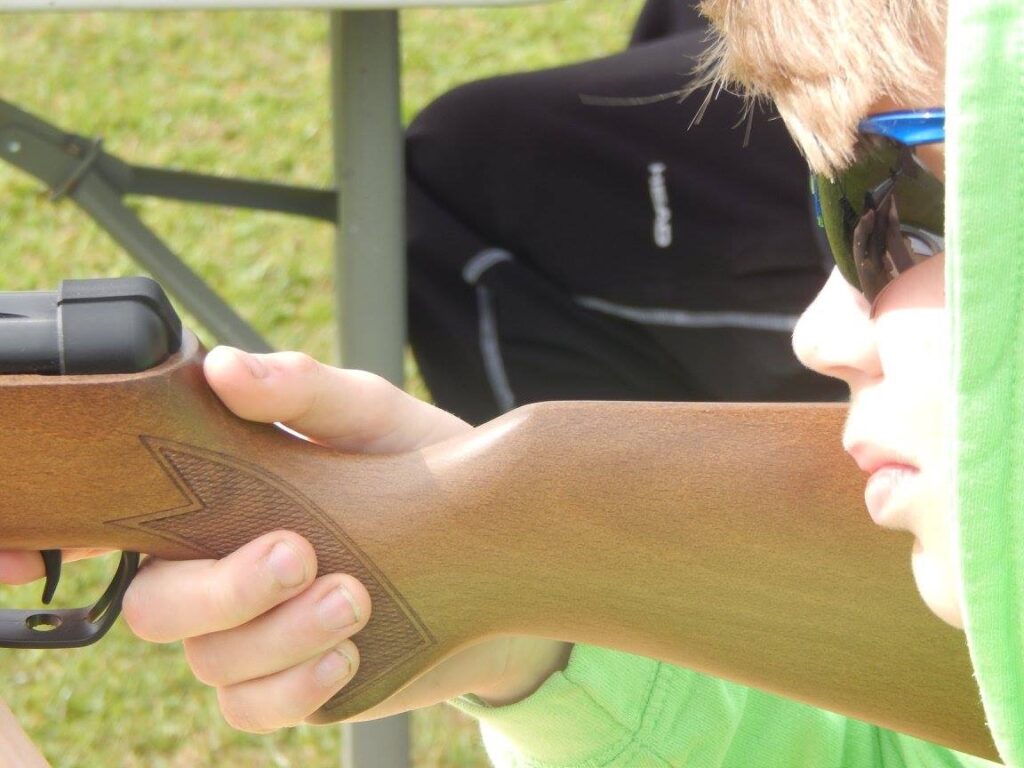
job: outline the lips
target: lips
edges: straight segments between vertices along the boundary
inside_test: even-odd
[[[899,464],[883,465],[874,471],[868,479],[865,489],[865,503],[869,513],[876,524],[884,527],[906,529],[907,523],[903,518],[904,505],[899,502],[912,490],[919,473],[915,467]]]
[[[869,513],[876,524],[884,527],[906,529],[908,521],[904,519],[906,507],[902,500],[912,493],[920,475],[919,468],[908,459],[898,453],[870,443],[856,442],[846,448],[861,469],[869,475],[865,489],[865,503]]]

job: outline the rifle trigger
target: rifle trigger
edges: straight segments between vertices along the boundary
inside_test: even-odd
[[[62,558],[62,551],[58,549],[54,550],[44,550],[40,552],[44,564],[46,580],[42,597],[42,601],[45,605],[49,605],[54,596],[61,576]]]

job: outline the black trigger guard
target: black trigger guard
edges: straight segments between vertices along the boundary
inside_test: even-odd
[[[83,647],[94,643],[104,636],[119,616],[124,595],[138,570],[139,564],[139,553],[123,551],[114,578],[96,604],[88,608],[51,610],[0,610],[0,648],[38,649]]]

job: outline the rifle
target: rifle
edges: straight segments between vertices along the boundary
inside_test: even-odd
[[[363,581],[375,605],[369,624],[357,637],[362,662],[354,679],[314,716],[315,723],[356,718],[458,650],[487,637],[520,633],[601,645],[665,660],[983,756],[996,757],[962,634],[933,617],[917,595],[908,562],[909,538],[877,529],[863,510],[861,477],[839,446],[845,406],[828,404],[752,404],[568,402],[523,406],[463,436],[414,452],[387,456],[344,453],[300,440],[272,426],[239,420],[207,389],[201,368],[203,350],[153,281],[135,277],[124,281],[64,281],[57,293],[0,295],[0,454],[5,470],[0,490],[0,547],[43,551],[48,575],[44,603],[57,587],[61,547],[108,547],[124,552],[115,580],[96,606],[75,611],[9,611],[0,613],[0,646],[54,647],[92,643],[113,623],[141,552],[165,558],[222,557],[266,531],[291,528],[313,543],[322,573],[347,572]],[[35,328],[12,363],[9,324]]]

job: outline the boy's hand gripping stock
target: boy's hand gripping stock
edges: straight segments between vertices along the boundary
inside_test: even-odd
[[[113,622],[142,552],[175,559],[222,557],[269,530],[292,529],[314,544],[321,574],[343,572],[360,578],[374,601],[369,625],[355,637],[362,661],[354,679],[314,716],[317,723],[356,718],[462,647],[495,635],[535,635],[622,649],[713,674],[979,755],[995,757],[962,634],[933,617],[918,597],[908,564],[908,538],[874,528],[863,508],[863,480],[840,444],[844,405],[567,402],[523,406],[461,437],[416,452],[387,456],[340,453],[232,415],[207,388],[202,371],[203,349],[179,321],[159,286],[143,277],[121,280],[65,281],[56,293],[0,293],[0,485],[0,548],[40,550],[48,567],[44,603],[52,596],[60,571],[60,547],[106,547],[125,552],[112,585],[93,609],[0,612],[0,646],[61,647],[94,643]]]

